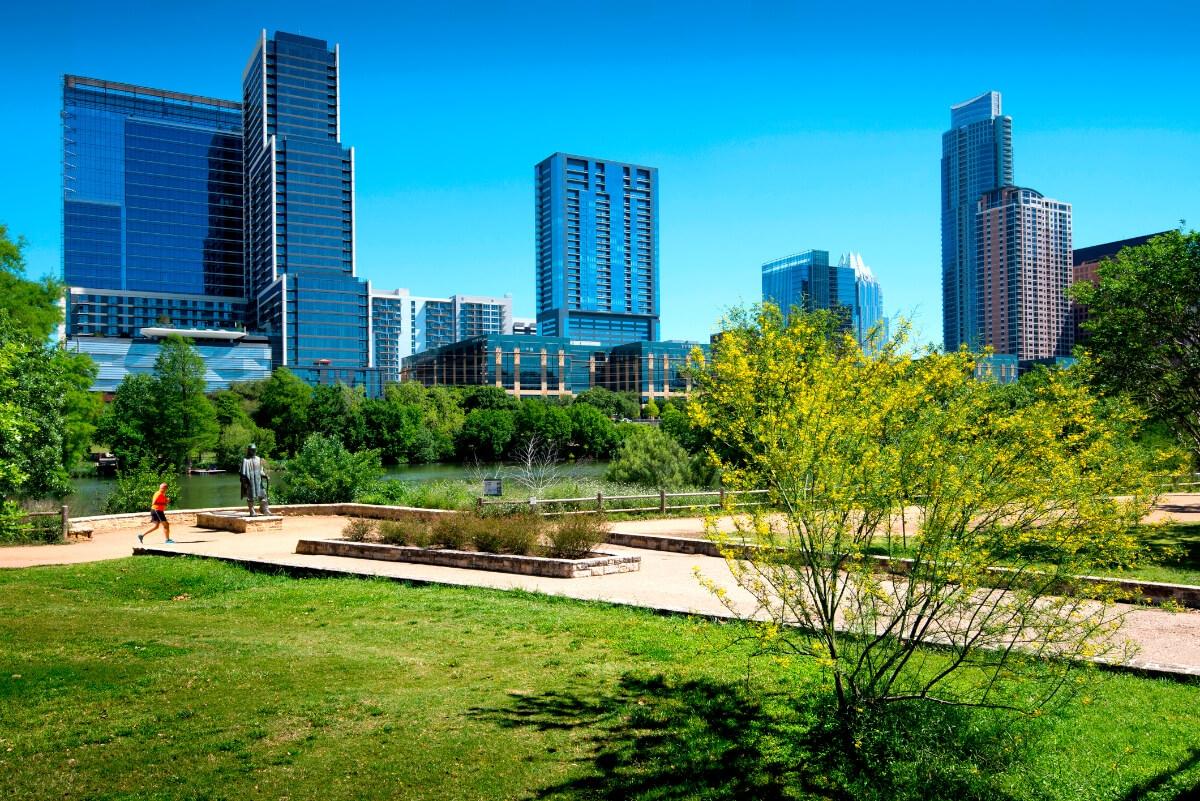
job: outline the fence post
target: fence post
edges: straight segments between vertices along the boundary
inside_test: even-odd
[[[597,511],[603,511],[603,496],[602,491],[598,491],[596,499],[597,505]]]
[[[62,536],[65,541],[68,537],[70,524],[69,517],[69,507],[66,505],[62,505],[61,512]]]
[[[481,513],[484,506],[484,499],[481,495],[481,497],[477,498],[477,510]]]
[[[666,508],[666,494],[664,489],[659,489],[659,511],[665,514]]]

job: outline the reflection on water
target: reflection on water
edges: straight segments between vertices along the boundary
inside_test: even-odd
[[[202,475],[185,475],[180,478],[180,495],[172,501],[172,509],[184,509],[240,505],[240,486],[238,476],[232,472]],[[90,477],[73,479],[74,493],[65,500],[73,517],[101,514],[104,500],[112,490],[114,479]],[[474,468],[461,465],[434,464],[390,467],[385,472],[387,479],[408,481],[425,481],[469,479],[479,476]],[[601,461],[560,465],[561,472],[565,475],[584,477],[597,477],[602,475],[607,465]]]

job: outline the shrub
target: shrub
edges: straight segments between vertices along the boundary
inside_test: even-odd
[[[363,518],[353,518],[347,522],[343,529],[342,533],[343,539],[353,542],[366,542],[374,539],[376,527],[375,521]]]
[[[429,547],[433,539],[432,532],[433,526],[430,520],[423,518],[417,518],[398,521],[381,521],[378,525],[378,537],[381,542],[394,545],[406,545],[420,547]]]
[[[608,527],[605,516],[598,514],[563,515],[547,533],[548,544],[547,555],[559,558],[577,559],[585,557],[597,546],[606,541]]]
[[[468,510],[475,504],[475,496],[464,481],[446,480],[427,482],[414,482],[383,479],[372,483],[355,497],[356,502],[378,505],[395,505],[426,509]]]
[[[687,453],[676,441],[656,427],[645,425],[639,425],[629,430],[606,474],[606,479],[611,481],[632,483],[654,488],[667,490],[685,487],[692,483],[692,473]]]
[[[15,543],[28,541],[31,535],[31,527],[25,516],[23,511],[15,501],[5,500],[0,505],[0,543]]]
[[[153,497],[162,483],[168,483],[167,496],[174,502],[178,497],[179,484],[177,475],[166,473],[160,473],[147,469],[135,469],[118,475],[113,491],[104,501],[103,510],[104,514],[115,514],[139,512],[149,513]]]
[[[536,514],[517,514],[486,516],[474,516],[469,525],[472,530],[475,547],[482,552],[524,555],[531,553],[538,543],[540,533],[543,526],[541,517]]]
[[[446,515],[434,522],[431,532],[432,544],[436,547],[454,550],[463,550],[470,546],[472,531],[469,523],[470,515]]]
[[[350,502],[359,494],[375,483],[382,471],[379,452],[374,449],[351,454],[337,439],[319,434],[312,434],[305,441],[298,454],[283,465],[283,480],[278,500],[284,503],[325,503]]]

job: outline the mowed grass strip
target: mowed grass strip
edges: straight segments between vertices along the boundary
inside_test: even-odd
[[[748,648],[736,642],[743,628],[528,594],[343,579],[292,580],[201,560],[140,558],[86,565],[0,572],[0,799],[320,799],[724,798],[967,797],[1023,799],[1168,799],[1200,787],[1200,686],[1099,673],[1064,710],[1033,721],[986,713],[950,714],[931,709],[914,731],[894,733],[874,778],[838,777],[821,724],[821,677],[806,664],[756,661],[755,681],[746,684]]]

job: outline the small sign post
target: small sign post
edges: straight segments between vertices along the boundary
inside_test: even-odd
[[[496,497],[502,496],[502,478],[485,478],[483,481],[483,496]]]

